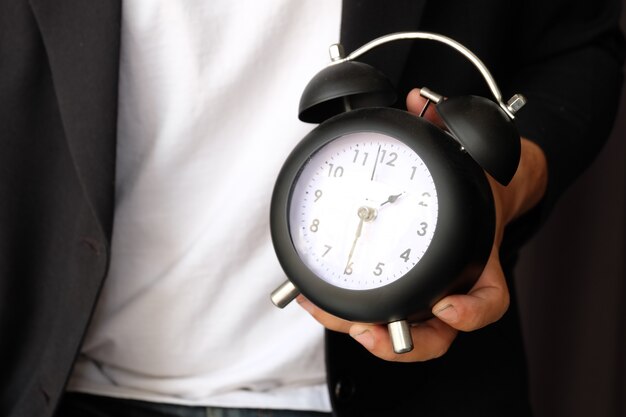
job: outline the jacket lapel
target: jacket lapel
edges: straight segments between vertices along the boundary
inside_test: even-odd
[[[86,194],[106,236],[110,236],[112,221],[114,188],[118,76],[121,8],[120,0],[30,0],[32,9],[39,26],[50,64],[55,90],[69,148],[78,175],[82,182]]]
[[[426,0],[400,0],[389,2],[382,2],[351,0],[344,0],[342,10],[341,41],[347,53],[380,36],[399,31],[417,31],[419,26]],[[397,85],[411,45],[411,41],[401,41],[380,47],[369,52],[359,59],[370,64],[379,69],[384,73]]]

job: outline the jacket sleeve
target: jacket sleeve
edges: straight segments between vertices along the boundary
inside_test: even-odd
[[[520,67],[511,80],[510,91],[525,94],[529,103],[518,113],[516,122],[520,135],[538,143],[545,153],[548,161],[548,188],[542,203],[533,212],[541,219],[547,215],[560,195],[591,162],[606,141],[612,128],[622,87],[622,68],[624,60],[624,41],[619,26],[620,0],[551,0],[525,1],[520,14],[518,39]]]

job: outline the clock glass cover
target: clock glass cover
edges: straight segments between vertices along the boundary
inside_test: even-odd
[[[338,137],[316,151],[302,169],[292,188],[290,200],[289,225],[292,242],[303,263],[321,279],[337,287],[353,290],[366,290],[382,287],[398,280],[419,263],[430,245],[437,225],[438,211],[437,191],[430,171],[418,154],[404,143],[390,136],[374,132],[357,132]]]

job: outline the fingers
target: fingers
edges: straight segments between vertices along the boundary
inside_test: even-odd
[[[423,117],[441,129],[445,129],[445,125],[435,109],[435,103],[430,102],[425,98],[420,95],[420,89],[415,88],[408,93],[406,100],[407,110],[411,113],[418,115],[423,113]]]
[[[369,351],[374,355],[384,360],[400,362],[413,362],[430,360],[441,356],[446,353],[455,338],[457,334],[457,330],[449,326],[438,319],[434,318],[425,322],[415,325],[411,327],[411,333],[414,345],[414,349],[408,353],[398,354],[394,352],[390,336],[386,326],[365,324],[357,323],[350,327],[349,334]]]
[[[300,294],[296,299],[300,305],[319,322],[328,329],[344,333],[348,333],[374,355],[382,359],[390,361],[409,362],[424,361],[442,356],[448,350],[458,331],[436,318],[410,327],[415,348],[410,352],[401,354],[394,353],[387,326],[352,322],[334,316],[320,309]]]
[[[469,293],[465,295],[451,295],[439,301],[432,309],[433,314],[448,325],[458,330],[465,331],[471,331],[479,329],[500,319],[508,308],[510,301],[509,292],[496,250],[494,248],[481,276]]]
[[[410,352],[403,354],[395,354],[386,326],[363,324],[357,323],[348,328],[350,335],[372,353],[382,359],[390,361],[409,362],[430,360],[441,356],[446,353],[459,331],[471,331],[479,329],[500,319],[508,308],[510,299],[505,279],[495,249],[480,278],[470,292],[465,295],[451,295],[439,301],[432,309],[435,318],[411,327],[414,349]]]
[[[432,309],[435,318],[411,327],[411,331],[414,347],[413,351],[403,354],[396,354],[393,350],[392,344],[386,326],[356,323],[349,327],[349,334],[373,354],[384,360],[404,362],[424,361],[439,357],[446,353],[459,331],[471,331],[479,329],[500,319],[508,308],[510,299],[504,275],[497,254],[497,249],[495,245],[493,250],[482,274],[468,294],[464,295],[451,295],[439,301]]]
[[[306,310],[311,316],[328,329],[344,333],[348,333],[350,328],[354,323],[337,317],[319,308],[303,296],[299,295],[296,299],[300,306]]]

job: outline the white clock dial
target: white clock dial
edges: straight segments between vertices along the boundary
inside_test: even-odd
[[[398,280],[418,263],[430,245],[437,225],[438,211],[437,191],[430,172],[419,155],[401,141],[383,134],[371,132],[359,132],[345,135],[333,140],[314,154],[303,168],[292,190],[290,205],[289,224],[292,241],[301,259],[318,277],[335,286],[353,290],[362,290],[382,287]]]

